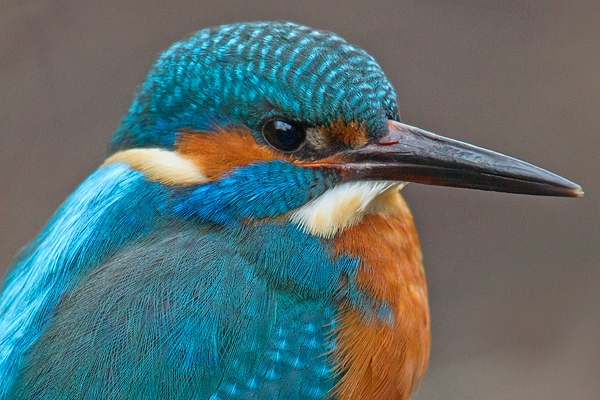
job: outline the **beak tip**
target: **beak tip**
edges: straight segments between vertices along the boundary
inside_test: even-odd
[[[584,192],[581,186],[578,184],[562,177],[555,175],[556,179],[554,182],[559,184],[557,185],[562,193],[558,195],[560,196],[576,198],[580,198],[584,196]]]
[[[581,198],[583,197],[585,193],[583,190],[581,186],[577,185],[573,188],[572,193],[572,197]]]

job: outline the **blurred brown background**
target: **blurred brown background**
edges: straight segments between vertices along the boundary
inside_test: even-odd
[[[248,1],[237,4],[226,1],[86,1],[2,0],[0,8],[0,272],[4,271],[14,253],[37,233],[58,205],[102,161],[108,138],[129,106],[133,93],[157,55],[175,41],[203,27],[244,20],[285,19],[336,32],[376,57],[397,89],[403,121],[426,129],[513,155],[549,169],[581,184],[588,195],[582,199],[543,198],[411,185],[404,190],[420,230],[429,283],[432,314],[433,344],[430,367],[419,392],[417,399],[600,399],[600,215],[599,211],[600,111],[600,1],[428,0],[374,2],[346,1]]]

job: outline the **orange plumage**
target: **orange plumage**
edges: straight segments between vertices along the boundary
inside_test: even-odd
[[[196,132],[180,132],[176,144],[178,153],[190,159],[204,174],[210,180],[216,180],[225,173],[229,172],[236,167],[241,167],[252,163],[277,159],[286,159],[285,155],[266,146],[260,146],[248,129],[219,129],[218,131]]]
[[[388,194],[396,197],[397,206],[394,215],[367,214],[362,222],[343,231],[335,240],[335,251],[339,254],[344,253],[360,257],[362,263],[357,278],[358,283],[368,293],[390,305],[395,319],[391,325],[374,319],[370,324],[366,324],[357,311],[343,305],[337,333],[338,345],[333,353],[339,369],[345,372],[334,391],[342,399],[407,399],[424,374],[428,360],[430,345],[430,326],[426,284],[419,241],[411,213],[398,192]]]

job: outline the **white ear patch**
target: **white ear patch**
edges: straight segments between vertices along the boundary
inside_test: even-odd
[[[133,169],[142,172],[148,180],[173,185],[191,185],[205,183],[209,180],[193,162],[175,152],[163,149],[155,148],[140,148],[125,150],[114,154],[105,160],[103,166],[118,162],[122,162],[128,165]]]
[[[340,231],[361,221],[365,214],[389,214],[394,212],[397,205],[399,196],[397,192],[404,186],[405,182],[389,181],[364,181],[360,182],[349,182],[338,185],[328,190],[323,194],[290,213],[289,220],[298,225],[310,234],[321,237],[328,238]]]

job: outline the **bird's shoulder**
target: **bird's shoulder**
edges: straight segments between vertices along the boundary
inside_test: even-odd
[[[326,357],[320,356],[330,349],[330,332],[335,312],[333,302],[319,296],[334,279],[327,270],[334,263],[324,266],[313,262],[320,257],[319,241],[286,226],[265,224],[245,227],[224,227],[211,223],[170,218],[167,212],[155,208],[169,203],[169,196],[147,182],[136,178],[125,185],[121,176],[111,183],[120,182],[120,199],[95,193],[103,207],[98,225],[86,226],[92,233],[76,260],[72,258],[74,244],[63,249],[65,281],[54,285],[56,299],[50,311],[39,315],[52,323],[30,328],[37,331],[18,360],[20,365],[10,385],[9,398],[24,398],[41,395],[51,398],[131,398],[135,397],[186,398],[207,398],[215,394],[223,398],[256,398],[273,399],[298,397],[302,391],[319,398],[333,386],[334,380]],[[30,265],[38,251],[47,245],[42,235],[34,249],[25,251],[22,261]],[[301,300],[291,294],[296,287],[307,287]],[[48,226],[61,226],[66,222],[59,216]],[[76,206],[71,198],[65,205],[71,212]],[[309,275],[299,272],[308,265]],[[107,197],[115,200],[107,207]]]

